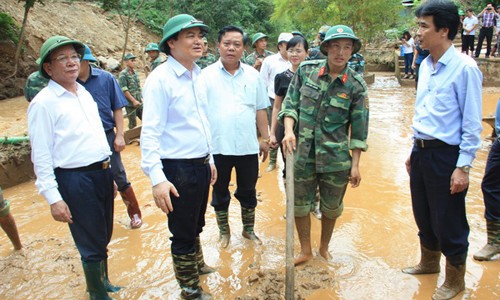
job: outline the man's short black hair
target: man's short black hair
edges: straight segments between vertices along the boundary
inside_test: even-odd
[[[458,28],[460,21],[458,13],[458,9],[456,5],[451,1],[445,0],[428,0],[423,3],[419,6],[415,12],[417,18],[428,16],[432,16],[434,24],[437,32],[441,29],[447,28],[449,29],[448,36],[448,40],[453,40],[457,34]]]
[[[224,26],[218,33],[218,43],[220,43],[223,36],[228,32],[238,32],[242,34],[243,37],[244,35],[244,33],[242,29],[236,26],[232,25],[226,25],[228,26]]]
[[[469,8],[465,11],[468,12],[473,12],[473,9],[471,8]]]
[[[164,46],[164,51],[169,57],[171,54],[171,50],[168,44],[168,41],[173,40],[178,40],[179,32],[176,33],[169,38],[169,39],[165,41]]]

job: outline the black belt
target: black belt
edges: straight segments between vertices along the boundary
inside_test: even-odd
[[[192,164],[208,164],[210,160],[210,156],[208,154],[206,157],[189,159],[162,159],[162,161],[167,163],[170,162],[178,162]]]
[[[110,168],[110,158],[108,158],[104,160],[99,162],[93,163],[87,166],[74,168],[56,168],[56,169],[68,171],[87,171],[104,170]]]
[[[419,148],[435,148],[439,147],[452,146],[440,140],[436,139],[430,140],[418,139],[414,139],[414,145],[418,147]]]

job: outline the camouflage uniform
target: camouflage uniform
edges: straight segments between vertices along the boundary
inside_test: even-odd
[[[264,54],[262,55],[258,53],[255,51],[248,55],[245,60],[248,65],[253,66],[258,58],[265,58],[269,56],[274,54],[273,52],[266,50],[264,50]]]
[[[125,68],[119,75],[119,83],[123,92],[129,91],[132,96],[138,101],[142,103],[142,96],[140,82],[138,74],[134,69],[131,73],[129,68]],[[137,108],[134,107],[131,102],[127,98],[128,104],[126,107],[127,116],[129,121],[129,130],[137,126],[136,120],[136,116],[142,120],[142,104]]]
[[[209,53],[205,56],[202,56],[201,58],[196,61],[196,64],[202,69],[206,68],[207,66],[213,64],[215,61],[216,63],[216,58],[213,54]]]
[[[365,63],[363,55],[359,53],[354,53],[351,58],[348,62],[348,67],[349,67],[360,75],[363,76],[365,67]]]
[[[159,55],[150,65],[150,72],[151,72],[158,66],[163,62],[162,59],[161,55]]]
[[[25,84],[24,93],[25,97],[28,102],[31,102],[34,98],[43,88],[47,86],[49,79],[46,78],[39,73],[39,71],[38,71],[31,73],[27,79]]]
[[[310,49],[310,52],[308,57],[307,60],[325,59],[327,58],[320,50],[320,46],[318,46]]]
[[[316,189],[315,180],[320,181],[320,195],[328,195],[329,198],[336,197],[339,202],[335,208],[326,202],[332,199],[321,199],[321,209],[324,215],[331,219],[337,218],[342,212],[342,199],[347,185],[351,167],[351,158],[349,150],[356,149],[367,150],[366,142],[368,131],[368,108],[367,87],[362,77],[350,69],[346,67],[338,77],[332,79],[329,74],[329,68],[326,60],[305,61],[299,68],[290,85],[278,117],[282,122],[285,116],[295,119],[295,134],[297,138],[297,150],[294,157],[295,191],[295,217],[307,216],[314,204]]]

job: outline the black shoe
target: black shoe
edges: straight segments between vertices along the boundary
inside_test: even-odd
[[[491,57],[488,55],[486,55],[485,58],[487,58],[487,59]]]

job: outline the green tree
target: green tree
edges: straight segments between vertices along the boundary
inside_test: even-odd
[[[294,23],[300,25],[299,30],[306,32],[316,32],[324,24],[332,25],[343,24],[351,27],[355,32],[355,34],[363,40],[363,44],[384,30],[390,28],[395,25],[399,18],[399,11],[402,9],[401,2],[397,0],[353,0],[349,1],[339,0],[311,0],[306,2],[302,0],[274,0],[275,9],[271,20],[278,23],[284,19],[293,19]]]
[[[14,72],[8,77],[14,77],[17,73],[19,60],[24,41],[25,30],[27,22],[30,9],[34,7],[35,3],[39,3],[43,5],[44,5],[43,0],[18,0],[18,3],[23,2],[25,2],[24,7],[24,13],[23,20],[20,33],[19,36],[17,47],[14,60]]]

